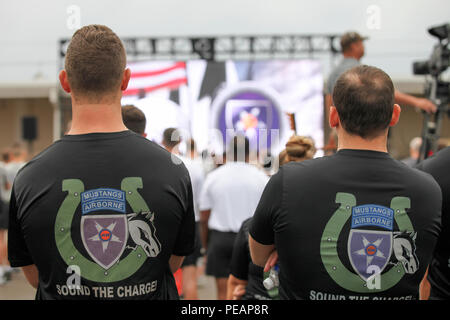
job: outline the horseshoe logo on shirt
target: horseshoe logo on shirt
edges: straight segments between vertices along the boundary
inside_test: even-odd
[[[83,256],[75,246],[72,240],[72,223],[76,210],[82,201],[81,195],[85,191],[83,181],[76,179],[67,179],[62,181],[62,191],[68,192],[58,211],[55,223],[55,237],[56,245],[61,256],[67,265],[77,265],[80,269],[82,277],[88,280],[96,282],[114,282],[123,280],[133,275],[143,264],[148,257],[158,255],[161,249],[160,243],[156,237],[153,222],[154,215],[150,213],[148,206],[137,190],[143,187],[142,179],[139,177],[127,177],[122,180],[120,193],[125,195],[126,200],[133,210],[133,220],[138,216],[150,217],[149,235],[147,235],[148,240],[139,238],[139,242],[127,256],[121,260],[117,258],[108,261],[104,260],[97,254],[97,259],[87,250],[93,259],[93,261]],[[109,241],[113,240],[125,242],[127,238],[121,239],[113,233],[118,232],[112,229],[118,225],[114,224],[101,226],[102,220],[95,222],[99,225],[98,234],[91,237],[92,241],[98,240],[99,245],[103,245],[103,252],[109,244]],[[111,210],[117,211],[124,210],[119,204],[114,204],[114,201],[104,202],[105,206],[115,207]],[[81,209],[87,212],[93,208],[88,206]],[[106,219],[114,215],[102,216]],[[118,216],[125,216],[125,214],[118,214]],[[129,223],[126,218],[124,224]],[[122,248],[119,255],[123,252],[124,248]],[[133,241],[137,241],[134,236]]]
[[[326,270],[330,276],[338,285],[347,290],[360,293],[375,293],[387,290],[396,285],[406,273],[415,273],[418,268],[418,261],[415,255],[415,238],[417,234],[414,230],[411,222],[406,212],[410,207],[410,199],[406,197],[394,197],[391,201],[390,208],[383,207],[378,205],[365,205],[356,207],[356,199],[354,195],[347,193],[336,193],[336,202],[340,205],[328,222],[322,235],[320,246],[321,258]],[[355,272],[350,271],[340,260],[337,249],[339,235],[347,221],[352,217],[352,228],[349,237],[347,254]],[[375,273],[378,269],[379,287],[368,286],[368,279],[371,273],[370,266]],[[386,229],[384,231],[364,230],[359,227],[368,225]],[[398,252],[404,252],[402,245],[408,245],[407,256],[403,257]],[[400,231],[393,231],[394,219]],[[388,264],[392,266],[387,272],[381,273]]]

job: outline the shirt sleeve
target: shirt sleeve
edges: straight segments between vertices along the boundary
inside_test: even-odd
[[[237,278],[243,280],[248,280],[248,269],[250,261],[250,256],[248,244],[248,228],[245,227],[245,221],[241,227],[237,235],[236,236],[233,248],[231,264],[231,274]]]
[[[18,212],[15,194],[13,186],[11,197],[9,209],[9,216],[8,239],[8,257],[11,267],[19,267],[26,266],[34,264],[33,260],[29,252],[25,239],[22,228],[21,223],[18,217]]]
[[[173,254],[179,256],[186,256],[194,252],[195,244],[195,217],[193,204],[193,200],[192,187],[188,172],[186,171],[185,188],[186,192],[185,201],[187,201],[186,208],[180,225],[174,249]]]
[[[249,232],[253,239],[262,244],[267,245],[274,244],[274,225],[275,225],[277,216],[282,208],[282,200],[283,186],[282,179],[283,171],[281,167],[280,170],[275,175],[271,177],[264,190],[251,222]]]
[[[205,180],[202,186],[199,198],[199,210],[203,211],[204,210],[210,210],[212,207],[212,202],[210,196],[209,190],[210,182],[211,180],[209,175]]]

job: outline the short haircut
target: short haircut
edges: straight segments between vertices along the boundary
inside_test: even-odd
[[[247,161],[249,157],[250,149],[249,151],[250,147],[249,139],[246,137],[242,135],[235,135],[229,146],[228,151],[227,159],[231,159],[236,162],[237,161]]]
[[[333,103],[337,110],[343,129],[350,134],[356,135],[366,139],[372,139],[382,134],[389,126],[392,116],[394,101],[394,87],[391,78],[383,71],[375,67],[365,65],[361,65],[348,70],[339,77],[333,89]]]
[[[68,47],[65,59],[65,67],[69,84],[74,94],[88,97],[92,99],[99,100],[109,93],[112,93],[119,89],[126,65],[126,55],[124,47],[118,36],[108,27],[101,25],[88,25],[76,31],[73,36]]]
[[[175,128],[168,128],[164,130],[162,144],[167,148],[172,149],[176,146],[181,142],[181,135],[179,131]]]
[[[126,105],[122,107],[122,115],[123,121],[126,127],[130,130],[136,133],[141,135],[145,133],[146,122],[146,118],[144,113],[138,108],[133,105]]]

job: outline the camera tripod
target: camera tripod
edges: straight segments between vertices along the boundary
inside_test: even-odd
[[[422,161],[432,155],[437,151],[441,128],[442,124],[442,120],[445,114],[448,114],[448,105],[450,100],[449,93],[450,82],[441,81],[438,77],[433,77],[427,89],[428,97],[437,107],[436,113],[432,114],[424,113],[422,137],[422,143],[418,162]]]

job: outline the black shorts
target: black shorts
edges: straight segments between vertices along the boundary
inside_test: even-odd
[[[188,266],[196,266],[198,260],[201,256],[201,243],[199,227],[199,223],[195,223],[195,248],[193,253],[185,257],[182,264],[181,268]]]
[[[207,255],[207,261],[205,273],[208,275],[213,276],[217,278],[228,278],[231,268],[231,262],[234,243],[235,238],[238,233],[230,232],[223,232],[214,230],[210,230],[209,235]]]

